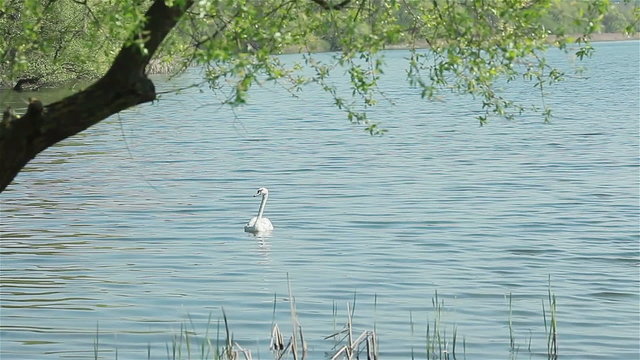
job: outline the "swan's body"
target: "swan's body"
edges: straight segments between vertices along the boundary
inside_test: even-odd
[[[264,217],[260,218],[256,217],[252,217],[250,221],[245,225],[244,230],[246,232],[258,233],[259,232],[267,232],[273,230],[273,226],[271,222],[268,218]]]
[[[245,225],[244,230],[246,232],[258,233],[259,232],[267,232],[273,230],[273,226],[271,222],[268,218],[262,216],[265,208],[268,197],[268,189],[264,188],[259,188],[254,196],[262,195],[262,198],[257,216],[254,217]]]

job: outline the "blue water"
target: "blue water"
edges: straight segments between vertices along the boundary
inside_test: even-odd
[[[297,100],[278,87],[267,85],[250,93],[249,104],[232,112],[206,90],[188,89],[115,116],[39,155],[1,196],[2,223],[0,357],[4,359],[93,359],[96,337],[101,359],[166,359],[168,347],[183,325],[196,331],[200,342],[209,322],[209,336],[214,338],[223,306],[236,340],[253,352],[254,358],[270,359],[268,344],[275,300],[275,317],[284,333],[290,334],[288,275],[311,359],[324,359],[334,343],[323,338],[345,323],[348,303],[356,302],[354,325],[357,331],[376,329],[383,359],[424,358],[426,323],[435,320],[432,299],[436,291],[446,307],[441,319],[449,339],[455,326],[458,339],[457,355],[472,359],[544,359],[547,346],[542,304],[548,309],[548,289],[556,295],[560,359],[637,359],[640,350],[639,193],[640,46],[638,42],[597,43],[595,57],[577,65],[586,71],[546,90],[545,102],[554,109],[555,119],[546,125],[539,115],[528,113],[512,121],[496,119],[481,128],[475,119],[482,106],[471,98],[442,93],[438,101],[424,101],[405,82],[402,68],[407,52],[386,52],[388,69],[383,90],[396,104],[381,103],[368,116],[390,131],[384,137],[371,137],[349,123],[320,90],[310,86]],[[276,228],[268,237],[255,237],[243,232],[243,224],[256,213],[260,201],[252,196],[260,185],[271,190],[266,212]],[[504,93],[527,104],[541,105],[540,93],[527,83],[505,85]],[[199,76],[195,70],[173,80],[157,79],[161,91],[191,84]],[[549,60],[570,67],[574,60],[568,55],[553,51]],[[512,318],[516,352],[509,348],[509,293],[512,297]]]

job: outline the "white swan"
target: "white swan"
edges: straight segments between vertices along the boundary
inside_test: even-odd
[[[260,187],[254,197],[261,195],[262,197],[258,213],[258,215],[254,217],[245,225],[244,230],[246,232],[256,233],[261,232],[267,232],[273,230],[273,226],[271,222],[268,218],[262,216],[264,211],[265,206],[268,198],[268,188]]]

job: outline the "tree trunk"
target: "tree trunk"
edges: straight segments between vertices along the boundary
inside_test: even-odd
[[[194,0],[186,0],[182,6],[176,5],[170,7],[166,5],[164,0],[155,0],[146,13],[146,21],[138,33],[143,35],[144,53],[139,45],[135,44],[124,46],[114,60],[111,67],[104,76],[86,89],[54,103],[44,106],[38,99],[31,99],[25,116],[18,117],[9,108],[3,115],[3,119],[0,125],[0,193],[4,190],[27,163],[42,151],[60,141],[78,133],[116,113],[139,104],[154,100],[156,96],[154,84],[146,77],[145,69],[151,58],[167,35],[176,25],[180,18],[192,4]]]

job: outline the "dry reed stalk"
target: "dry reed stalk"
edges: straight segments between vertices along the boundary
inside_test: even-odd
[[[300,359],[302,360],[306,359],[307,347],[303,334],[302,327],[298,319],[297,312],[295,304],[295,299],[293,295],[290,280],[287,273],[288,292],[289,294],[290,310],[292,327],[291,346],[291,352],[294,360],[298,360],[298,335],[301,349],[301,355]]]
[[[238,349],[238,351],[244,355],[245,360],[252,360],[252,358],[251,351],[243,348],[241,345],[236,342],[234,342],[234,346]],[[235,352],[236,354],[237,357],[237,352]]]
[[[363,331],[361,335],[355,340],[340,347],[331,358],[331,360],[335,360],[343,358],[350,360],[359,358],[359,354],[365,350],[368,359],[375,360],[378,358],[375,350],[376,346],[376,337],[374,331]],[[361,345],[363,345],[363,349],[361,349]]]
[[[348,311],[347,322],[343,329],[325,337],[325,339],[335,338],[338,345],[346,341],[346,343],[338,348],[330,359],[332,360],[345,359],[350,360],[359,359],[360,353],[365,352],[368,360],[377,360],[378,356],[377,353],[376,336],[374,331],[363,331],[358,337],[354,339],[353,332],[353,308],[347,303],[347,313]],[[341,335],[345,335],[339,340],[336,339]]]
[[[277,324],[273,324],[270,345],[270,350],[274,351],[275,352],[280,352],[284,351],[285,347],[283,336]]]

